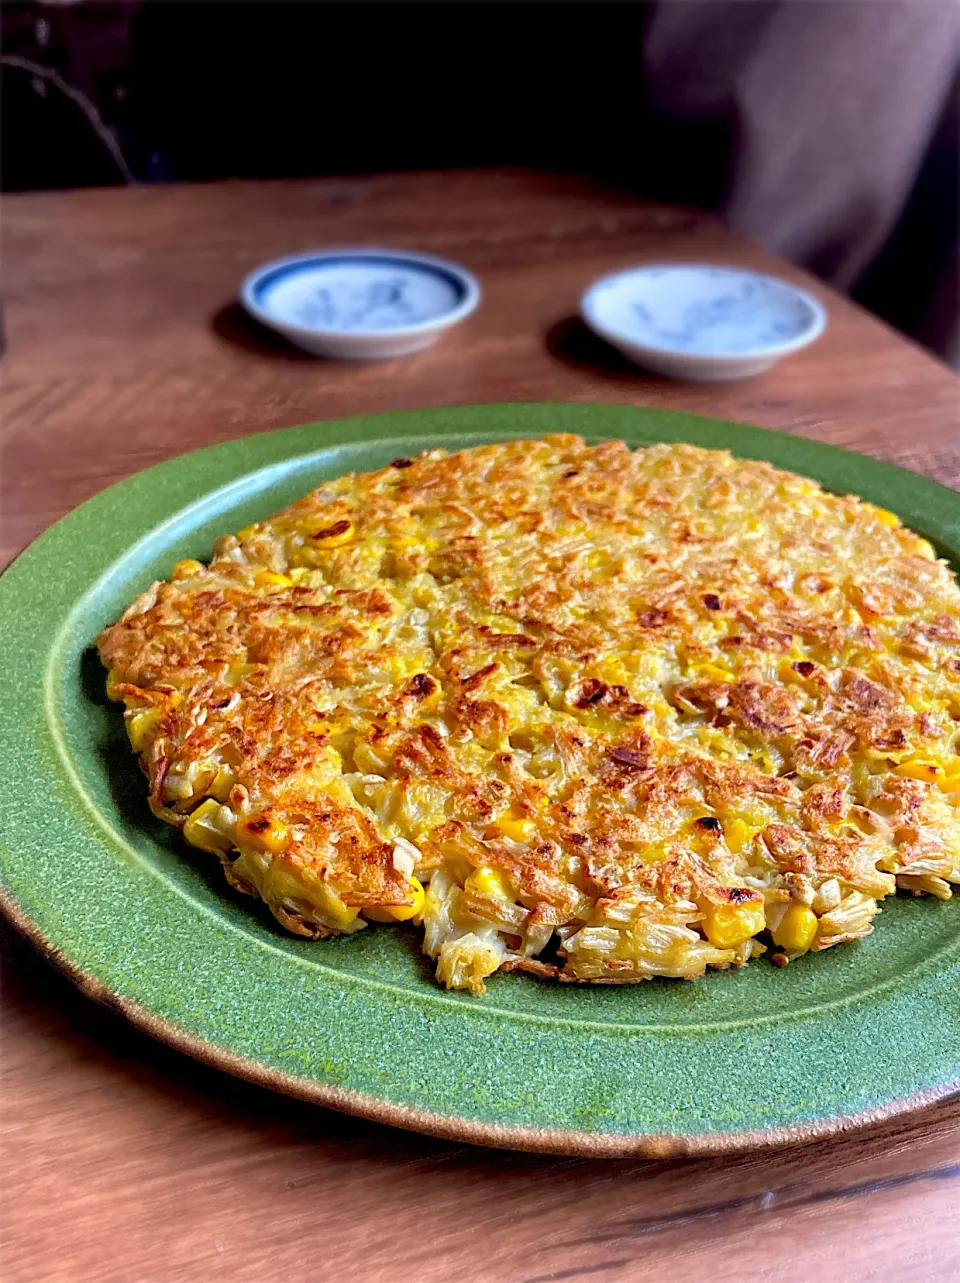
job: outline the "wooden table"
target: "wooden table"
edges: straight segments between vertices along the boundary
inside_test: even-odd
[[[111,482],[180,451],[266,428],[380,409],[499,400],[597,400],[675,406],[819,437],[888,459],[956,486],[960,481],[957,381],[947,370],[856,308],[699,213],[652,206],[579,180],[513,171],[17,195],[4,200],[6,341],[4,370],[1,565],[58,516]],[[960,1100],[828,1143],[722,1159],[592,1162],[487,1151],[410,1135],[323,1111],[228,1078],[158,1045],[89,1002],[4,927],[2,1276],[6,1283],[320,1280],[616,1283],[620,1280],[944,1280],[960,1278]],[[827,303],[832,323],[823,341],[756,380],[717,386],[675,385],[637,372],[586,333],[575,319],[579,292],[600,273],[650,257],[718,259],[777,271],[812,287]],[[478,273],[486,295],[481,311],[433,350],[385,364],[325,363],[298,353],[247,320],[232,301],[242,275],[266,259],[329,242],[403,245],[455,257]]]

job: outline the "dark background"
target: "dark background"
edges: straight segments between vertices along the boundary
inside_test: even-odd
[[[512,163],[611,174],[646,188],[662,188],[674,149],[648,125],[639,53],[648,7],[640,2],[387,3],[227,2],[83,3],[65,9],[31,2],[4,6],[4,52],[58,68],[67,81],[82,88],[114,130],[137,179],[203,180],[233,176],[276,177]],[[121,177],[78,107],[51,88],[39,102],[27,71],[4,76],[3,182],[7,190],[118,182]],[[732,124],[729,119],[673,168],[687,190],[715,198]],[[37,22],[50,28],[42,46],[37,40]]]

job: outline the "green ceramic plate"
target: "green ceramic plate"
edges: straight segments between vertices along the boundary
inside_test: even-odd
[[[138,591],[184,556],[206,557],[214,538],[280,508],[325,478],[376,467],[434,444],[459,447],[562,430],[631,442],[688,441],[771,461],[892,509],[956,561],[960,550],[960,496],[909,473],[811,441],[688,415],[612,406],[540,404],[437,409],[310,425],[239,440],[169,461],[107,490],[66,517],[29,548],[0,580],[0,770],[0,883],[7,914],[86,989],[162,1039],[224,1069],[327,1105],[408,1127],[466,1140],[559,1152],[607,1155],[721,1149],[821,1135],[944,1096],[960,1087],[960,900],[904,899],[886,903],[877,933],[862,943],[803,958],[782,971],[760,963],[692,983],[660,981],[624,988],[550,985],[518,974],[494,976],[483,999],[436,988],[413,931],[384,927],[320,944],[289,937],[255,903],[230,893],[214,861],[190,850],[146,809],[144,782],[127,746],[117,709],[107,704],[92,639]]]

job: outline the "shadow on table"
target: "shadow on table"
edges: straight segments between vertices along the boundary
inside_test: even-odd
[[[618,382],[628,381],[634,384],[664,383],[663,377],[643,369],[630,361],[617,350],[589,329],[579,316],[568,316],[550,326],[545,335],[545,345],[548,352],[556,360],[579,369],[585,369]]]
[[[300,349],[279,334],[255,319],[238,303],[231,303],[219,309],[211,318],[210,327],[218,337],[233,345],[253,354],[293,362],[317,362],[323,358]]]

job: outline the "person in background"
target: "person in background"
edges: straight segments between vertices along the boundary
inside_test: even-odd
[[[2,9],[3,188],[10,190],[131,182],[298,176],[453,166],[526,165],[594,174],[648,197],[714,209],[737,229],[845,291],[956,366],[960,365],[957,287],[960,276],[960,8],[950,0],[653,0],[644,3],[283,3],[162,3],[158,0],[11,0]]]

